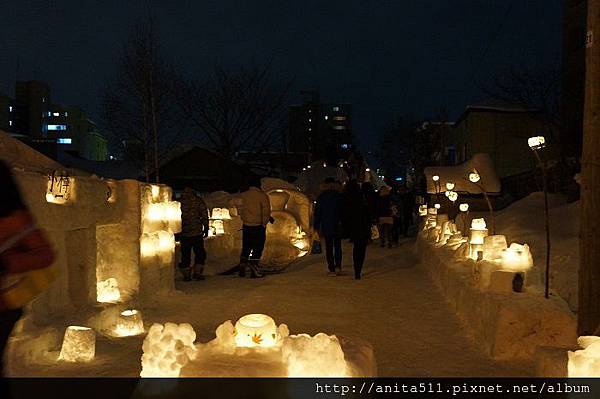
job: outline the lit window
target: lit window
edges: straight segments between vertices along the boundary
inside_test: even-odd
[[[308,131],[312,131],[312,128],[308,128]]]
[[[65,118],[66,117],[68,116],[68,112],[65,111],[64,114]]]
[[[333,109],[334,112],[339,112],[339,107],[338,106],[334,106]]]
[[[55,112],[54,111],[53,116],[57,117],[61,115],[60,114],[59,112]]]
[[[63,125],[65,124],[61,125],[48,125],[48,130],[51,131],[62,131],[67,130],[67,125]]]
[[[345,130],[346,128],[346,126],[343,126],[337,125],[333,127],[336,130]]]
[[[72,139],[70,138],[58,138],[57,141],[58,144],[72,144]]]
[[[346,117],[344,116],[335,116],[333,119],[337,121],[345,121],[346,119]]]
[[[324,119],[327,120],[328,120],[328,115],[325,115]]]
[[[309,117],[308,122],[312,122],[312,119],[310,118]]]
[[[310,113],[313,111],[310,109],[307,111]]]
[[[11,106],[7,107],[9,108],[9,112],[12,112],[13,111],[13,107]]]
[[[349,148],[349,144],[341,144],[341,148],[343,149],[347,149]]]
[[[51,111],[48,111],[47,114],[47,116],[51,116],[52,115]]]
[[[9,126],[13,126],[13,121],[11,120],[9,120]]]
[[[46,103],[44,102],[46,102],[46,97],[42,97],[42,102]]]

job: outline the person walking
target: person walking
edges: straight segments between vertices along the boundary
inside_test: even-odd
[[[380,247],[385,247],[387,242],[388,249],[392,247],[392,243],[393,225],[394,221],[393,219],[391,198],[390,193],[392,189],[388,186],[382,186],[379,191],[379,195],[377,205],[377,209],[378,223],[380,235]]]
[[[203,240],[208,236],[209,226],[209,217],[207,207],[205,203],[196,193],[191,187],[185,187],[181,200],[182,222],[182,230],[180,235],[181,251],[181,261],[179,268],[183,276],[184,281],[199,280],[204,280],[204,276],[203,272],[206,259],[206,253]],[[193,249],[194,255],[194,262],[192,267],[191,260],[191,254]]]
[[[266,225],[274,220],[270,217],[271,211],[269,196],[260,189],[261,182],[259,178],[254,178],[250,183],[249,189],[241,194],[242,204],[242,209],[240,214],[243,225],[242,249],[240,257],[239,272],[239,277],[245,277],[247,268],[249,268],[251,278],[259,278],[264,276],[261,272],[259,266],[259,262],[262,256],[266,239]]]
[[[328,276],[335,276],[340,274],[342,263],[342,248],[341,244],[342,228],[342,210],[343,198],[341,192],[341,185],[332,178],[326,178],[321,187],[322,191],[316,201],[313,226],[318,235],[324,239],[326,251],[326,258],[329,272]]]
[[[366,254],[366,249],[371,237],[371,226],[372,219],[368,204],[356,180],[351,180],[346,184],[343,196],[343,223],[345,231],[353,242],[353,262],[355,279],[360,280],[362,275],[362,270]]]
[[[363,182],[360,189],[361,190],[368,207],[372,225],[378,225],[378,196],[372,183],[370,182]]]
[[[16,323],[22,315],[22,308],[16,308],[4,300],[4,295],[9,291],[20,292],[19,297],[24,299],[25,291],[12,291],[21,289],[20,282],[26,280],[22,274],[34,270],[49,267],[55,259],[55,255],[50,243],[42,231],[36,227],[34,220],[21,198],[16,184],[7,165],[0,161],[0,183],[3,188],[3,195],[0,204],[0,339],[0,377],[4,377],[3,355],[9,338]]]

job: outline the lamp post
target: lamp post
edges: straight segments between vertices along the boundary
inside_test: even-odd
[[[436,195],[436,202],[440,201],[439,200],[440,184],[439,179],[440,181],[440,179],[439,175],[433,175],[432,178]]]
[[[466,231],[469,213],[469,204],[467,203],[462,203],[459,205],[459,209],[463,214],[463,236]]]
[[[491,231],[492,235],[495,235],[495,218],[492,205],[486,190],[482,183],[480,183],[481,179],[479,172],[475,168],[468,174],[468,180],[474,185],[479,188],[483,195],[488,207],[490,215]]]
[[[549,210],[547,190],[547,165],[540,155],[538,150],[545,148],[545,136],[535,136],[528,139],[528,145],[534,154],[542,173],[542,177],[544,197],[545,219],[546,243],[546,257],[545,280],[545,298],[549,298],[550,251],[551,250],[550,235],[550,225]]]

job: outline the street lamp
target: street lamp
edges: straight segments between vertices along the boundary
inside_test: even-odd
[[[546,259],[545,282],[545,298],[549,298],[549,290],[550,256],[551,245],[550,240],[550,224],[547,188],[547,164],[541,157],[538,150],[545,148],[545,136],[535,136],[528,139],[528,145],[534,154],[542,173],[542,177],[544,197],[545,219],[546,241]]]
[[[459,205],[459,209],[462,213],[463,223],[463,236],[466,231],[466,228],[468,219],[469,211],[469,204],[467,203],[462,203]]]

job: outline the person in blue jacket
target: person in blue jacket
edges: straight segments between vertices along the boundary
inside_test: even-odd
[[[341,272],[342,260],[342,248],[341,244],[342,234],[343,197],[341,193],[342,186],[332,178],[327,178],[321,186],[322,191],[317,199],[314,214],[314,228],[325,243],[327,264],[329,272],[328,276],[336,276]]]

